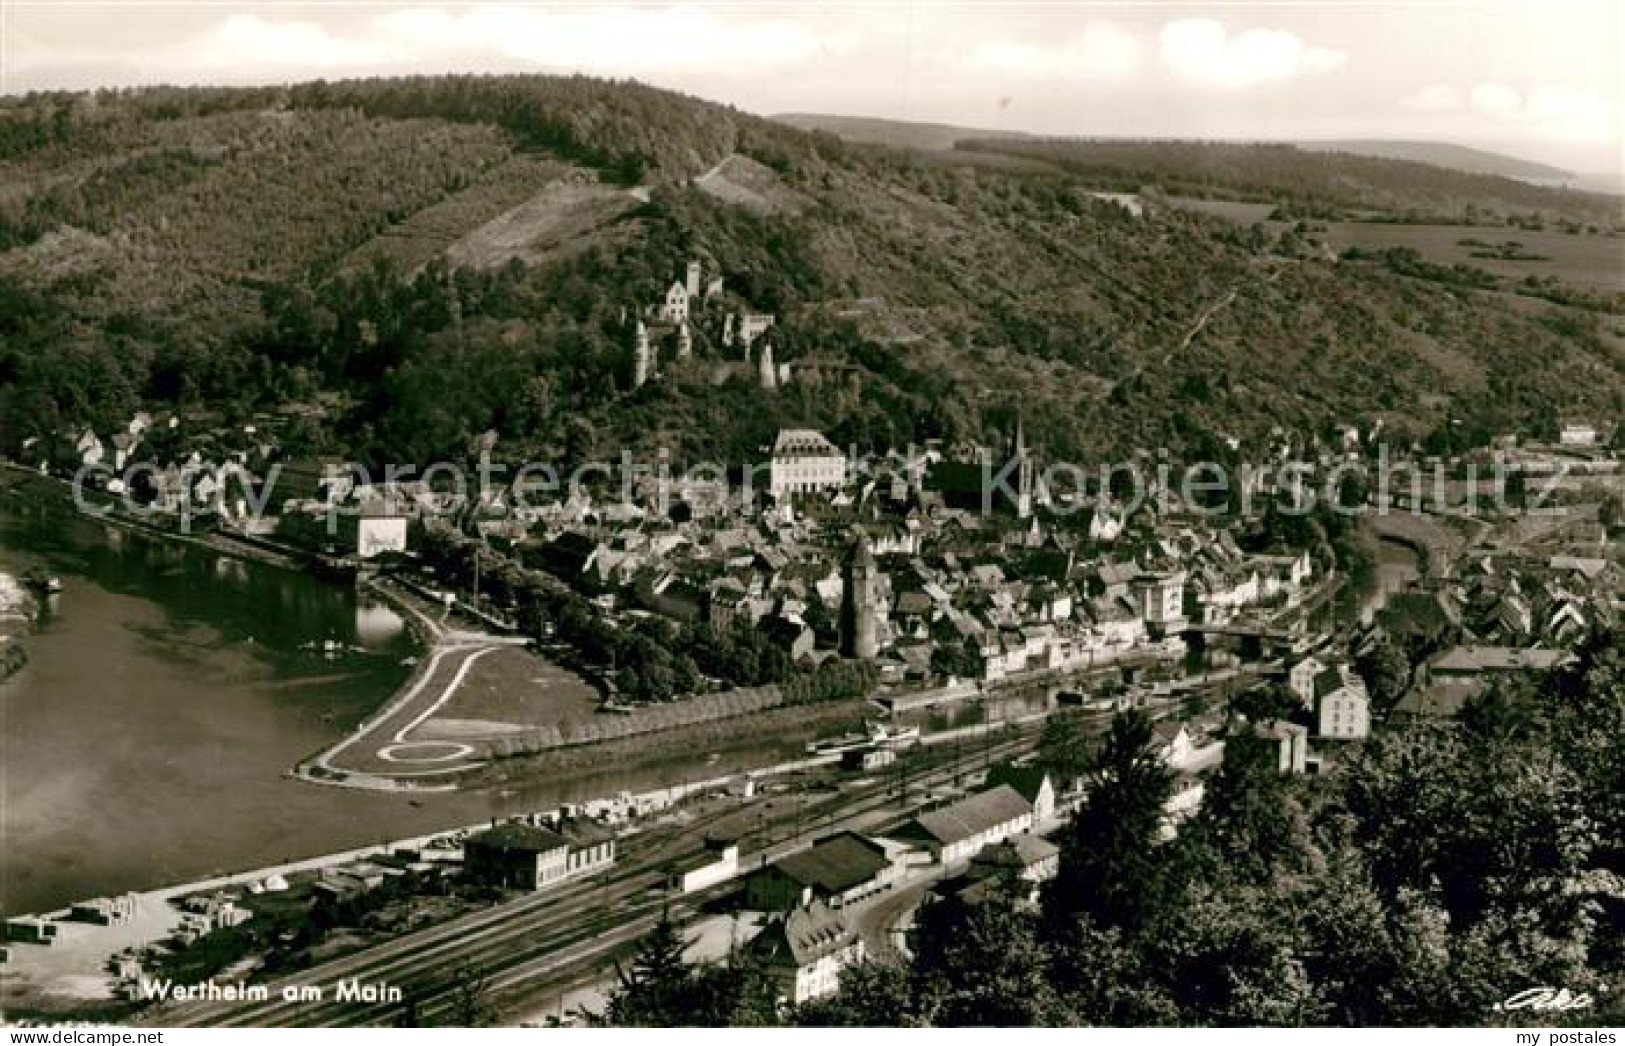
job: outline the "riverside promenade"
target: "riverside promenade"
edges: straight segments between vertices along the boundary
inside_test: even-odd
[[[405,614],[426,648],[411,676],[394,697],[341,740],[295,767],[292,775],[316,783],[392,791],[447,791],[455,788],[454,776],[476,769],[486,762],[487,746],[479,740],[460,740],[423,736],[424,725],[445,710],[455,700],[481,662],[504,650],[524,650],[529,642],[525,638],[454,628],[425,610],[412,595],[394,589],[389,582],[372,581],[366,587]]]

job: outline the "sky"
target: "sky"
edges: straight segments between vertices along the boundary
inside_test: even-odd
[[[673,3],[405,3],[377,0],[237,3],[224,0],[0,0],[0,93],[149,84],[233,84],[434,72],[576,72],[639,79],[763,113],[824,112],[910,119],[1050,134],[1241,139],[1386,138],[1440,140],[1504,151],[1581,173],[1625,170],[1621,125],[1625,98],[1625,4],[1610,0],[1427,3],[1351,0],[1317,3],[884,2]]]

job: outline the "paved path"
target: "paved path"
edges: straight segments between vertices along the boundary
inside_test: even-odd
[[[378,583],[371,587],[414,620],[429,646],[411,678],[392,699],[339,742],[299,766],[294,772],[307,780],[383,790],[443,790],[452,788],[451,776],[483,766],[485,750],[475,742],[419,739],[413,733],[454,699],[473,668],[483,658],[504,647],[527,645],[527,639],[455,629],[418,608],[412,600],[400,597]]]

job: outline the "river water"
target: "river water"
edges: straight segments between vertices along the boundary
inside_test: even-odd
[[[38,565],[65,582],[24,644],[30,658],[22,671],[0,687],[0,912],[44,911],[82,898],[170,884],[400,838],[555,804],[712,776],[783,754],[766,745],[632,770],[609,770],[494,792],[394,795],[318,786],[282,776],[293,763],[330,743],[386,700],[408,673],[415,643],[394,611],[336,583],[87,520],[12,493],[0,495],[0,570],[16,575]],[[334,658],[307,647],[330,638],[346,649]]]
[[[1377,541],[1378,551],[1373,589],[1361,603],[1360,620],[1368,625],[1386,605],[1391,596],[1406,589],[1421,577],[1420,557],[1414,549],[1399,542],[1384,538]]]

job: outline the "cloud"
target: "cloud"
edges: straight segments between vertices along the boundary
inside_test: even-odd
[[[1525,101],[1526,120],[1551,129],[1555,135],[1569,140],[1603,142],[1618,139],[1621,122],[1615,106],[1601,95],[1559,87],[1542,86],[1534,89]]]
[[[1474,108],[1496,120],[1518,124],[1546,137],[1569,142],[1603,143],[1617,139],[1620,131],[1619,115],[1615,105],[1599,94],[1560,86],[1538,85],[1522,91],[1502,84],[1481,83],[1472,88],[1471,101]]]
[[[1433,85],[1400,99],[1401,107],[1415,111],[1439,113],[1466,110],[1497,123],[1512,125],[1548,139],[1578,143],[1604,143],[1617,139],[1619,132],[1619,117],[1615,106],[1600,94],[1556,85],[1538,85],[1521,89],[1504,83],[1486,81],[1474,84],[1464,91],[1449,85]]]
[[[1058,44],[1048,44],[999,40],[982,43],[971,54],[970,61],[973,66],[989,72],[1043,78],[1088,79],[1120,79],[1131,75],[1140,68],[1145,48],[1139,39],[1129,32],[1109,23],[1094,23],[1068,41]]]
[[[483,4],[452,14],[441,8],[407,8],[374,19],[375,30],[386,38],[401,40],[420,52],[454,51],[491,53],[540,67],[642,75],[664,71],[748,72],[796,66],[850,48],[849,37],[819,35],[792,21],[781,19],[737,20],[720,18],[710,10],[685,5],[662,8],[603,7],[568,9],[518,7],[502,4]]]
[[[386,41],[337,37],[318,24],[302,21],[272,22],[255,15],[236,15],[225,20],[185,46],[184,53],[193,61],[217,68],[239,69],[246,65],[276,68],[340,68],[354,66],[371,66],[405,58]]]
[[[168,82],[241,81],[346,70],[361,75],[402,71],[545,69],[644,77],[686,72],[746,76],[795,67],[847,51],[855,41],[850,35],[819,34],[793,20],[677,4],[665,7],[522,7],[499,2],[459,7],[403,7],[381,11],[343,29],[332,29],[313,21],[256,14],[233,15],[160,49],[150,49],[140,56],[145,67]],[[8,47],[9,64],[18,72],[68,65],[126,63],[131,56],[113,47],[34,48],[20,55]]]
[[[1472,87],[1469,97],[1472,108],[1478,111],[1500,119],[1518,119],[1524,101],[1519,91],[1506,85],[1495,83],[1480,83]]]
[[[1400,106],[1407,109],[1424,112],[1443,112],[1457,110],[1462,104],[1461,94],[1455,88],[1447,85],[1431,85],[1400,99]]]
[[[1345,64],[1349,55],[1340,50],[1312,45],[1288,31],[1256,28],[1231,35],[1222,23],[1209,18],[1191,18],[1166,23],[1159,34],[1161,62],[1179,77],[1200,85],[1218,87],[1246,87],[1335,70]]]

